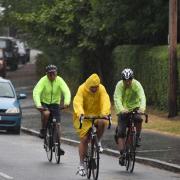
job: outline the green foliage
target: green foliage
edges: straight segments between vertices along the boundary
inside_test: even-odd
[[[129,67],[133,69],[135,74],[135,78],[140,81],[143,86],[144,87],[148,105],[153,105],[159,108],[159,109],[163,109],[167,110],[168,102],[168,47],[166,46],[157,46],[153,47],[147,46],[142,46],[138,45],[140,46],[119,46],[114,50],[113,55],[115,65],[114,66],[114,81],[116,82],[121,79],[120,78],[121,76],[121,72],[125,67]],[[178,106],[180,110],[180,89],[178,89]],[[178,53],[178,57],[180,60],[180,44],[177,51]],[[178,63],[178,71],[180,72],[180,63]],[[179,81],[178,85],[179,83],[180,85],[180,79]],[[179,80],[180,78],[180,74],[179,75]]]

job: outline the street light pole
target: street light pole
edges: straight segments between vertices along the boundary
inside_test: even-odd
[[[168,117],[173,117],[177,115],[177,49],[176,51],[177,47],[177,0],[169,0],[169,95],[168,99],[169,113]]]

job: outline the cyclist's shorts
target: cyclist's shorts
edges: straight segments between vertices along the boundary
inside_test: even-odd
[[[114,137],[117,144],[117,140],[119,137],[124,138],[126,137],[126,129],[129,125],[129,116],[126,114],[120,114],[122,115],[118,116],[118,125],[115,131],[115,135]],[[142,119],[140,115],[137,115],[133,118],[135,118],[135,126],[139,125],[137,124],[140,123],[142,122]]]
[[[52,115],[56,120],[59,124],[61,121],[60,106],[59,104],[51,104],[41,103],[44,108],[48,108]]]

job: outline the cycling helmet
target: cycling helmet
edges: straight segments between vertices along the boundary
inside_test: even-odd
[[[51,65],[46,66],[46,73],[55,72],[57,72],[57,67],[55,65],[49,64]]]
[[[126,80],[133,79],[133,75],[134,77],[133,72],[130,68],[126,68],[122,71],[121,75],[123,80]]]

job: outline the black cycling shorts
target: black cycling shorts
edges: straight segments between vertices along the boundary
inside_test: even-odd
[[[117,139],[120,137],[121,138],[125,138],[126,136],[126,129],[129,125],[129,118],[128,114],[121,114],[119,115],[118,116],[118,124],[115,131],[115,140],[117,143]],[[143,122],[142,121],[142,119],[140,115],[137,115],[135,118],[135,126],[139,123]]]
[[[44,108],[48,108],[48,109],[53,117],[54,117],[59,124],[61,121],[60,106],[59,104],[48,104],[41,102],[43,103],[41,103]]]

